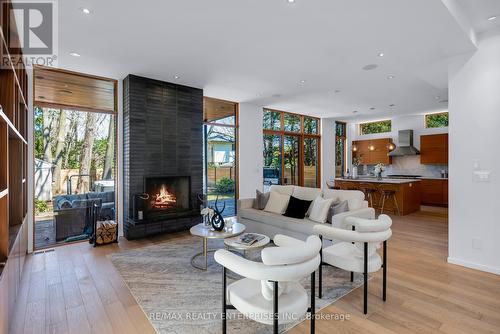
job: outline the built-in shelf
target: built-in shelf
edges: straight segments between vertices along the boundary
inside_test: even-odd
[[[12,138],[16,138],[20,140],[26,145],[27,145],[27,142],[19,132],[14,125],[10,120],[7,115],[3,112],[2,106],[0,106],[0,118],[2,118],[6,123],[9,129],[9,137]]]
[[[8,189],[4,189],[0,191],[0,199],[6,196],[7,194],[8,196]]]

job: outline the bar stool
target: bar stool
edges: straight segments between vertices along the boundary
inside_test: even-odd
[[[373,185],[369,183],[361,183],[359,186],[359,188],[365,195],[371,207],[373,208],[373,199],[374,195],[377,191],[377,190],[374,185]]]
[[[382,203],[381,206],[381,215],[383,212],[386,200],[388,200],[393,199],[397,212],[398,216],[400,213],[396,195],[396,191],[392,186],[388,185],[382,185],[378,188],[381,194],[381,199],[380,199]]]

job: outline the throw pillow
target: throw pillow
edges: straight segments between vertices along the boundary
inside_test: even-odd
[[[284,216],[290,217],[293,218],[304,219],[305,216],[312,202],[307,200],[302,200],[292,196],[289,201],[288,204],[287,208],[284,214]]]
[[[309,219],[313,220],[313,221],[321,223],[325,223],[327,219],[327,217],[330,207],[333,202],[333,199],[324,199],[320,196],[318,196],[313,202],[311,206],[310,214],[309,215]]]
[[[349,206],[347,201],[342,201],[342,202],[338,200],[338,201],[332,203],[332,205],[331,205],[328,213],[327,220],[330,223],[332,223],[332,216],[345,212],[349,211]]]
[[[264,209],[264,211],[268,212],[275,213],[282,215],[286,210],[290,197],[289,195],[280,194],[280,193],[272,191],[270,195],[269,199]]]
[[[258,210],[262,210],[265,208],[270,196],[270,192],[268,192],[264,193],[258,190],[256,190],[256,197],[253,203],[253,208]]]

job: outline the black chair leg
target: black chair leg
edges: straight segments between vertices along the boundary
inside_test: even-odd
[[[387,289],[387,241],[384,241],[383,244],[383,299],[384,303],[386,301]]]
[[[350,272],[350,281],[353,282],[354,277],[354,273],[352,272]]]
[[[319,281],[318,296],[321,300],[322,296],[322,260],[322,247],[320,250],[320,257],[319,274]],[[323,247],[323,242],[322,237],[321,235],[320,238]]]
[[[315,333],[315,273],[314,271],[311,275],[311,299],[310,304],[311,302],[310,308],[311,320],[310,327],[310,333],[313,334]]]
[[[278,308],[278,283],[276,280],[274,283],[274,291],[273,310],[273,332],[274,334],[278,334],[278,315],[279,317]]]
[[[368,287],[368,243],[365,242],[364,245],[364,314],[367,314],[367,307]]]
[[[223,274],[222,281],[223,281],[222,288],[223,286],[222,293],[222,298],[223,302],[222,309],[222,334],[226,334],[227,329],[226,318],[227,307],[226,302],[226,268],[222,266],[222,276]]]

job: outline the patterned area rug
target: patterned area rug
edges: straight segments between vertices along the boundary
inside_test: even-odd
[[[110,255],[110,259],[121,275],[137,301],[148,317],[158,333],[177,333],[181,334],[202,333],[221,333],[221,267],[213,260],[213,253],[209,253],[209,266],[206,272],[193,268],[190,263],[191,256],[202,250],[202,240],[198,238],[186,235],[147,247],[122,252]],[[362,284],[362,275],[357,275],[354,283],[350,283],[350,273],[324,265],[323,278],[323,299],[316,298],[316,311],[326,307]],[[236,311],[230,310],[232,319],[228,320],[228,332],[241,334],[260,333],[272,333],[272,326],[267,326],[245,318]],[[209,248],[223,248],[223,242],[219,240],[209,240]],[[302,321],[302,319],[294,323],[280,326],[280,332],[284,332]],[[310,276],[301,281],[306,290],[310,291]],[[247,257],[257,260],[260,252],[250,253]],[[228,278],[228,285],[234,280]]]

